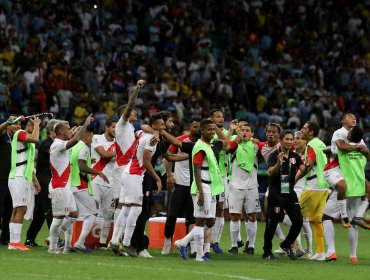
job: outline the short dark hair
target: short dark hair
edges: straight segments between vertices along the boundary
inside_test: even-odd
[[[278,129],[278,133],[280,134],[282,130],[281,126],[279,125],[281,124],[275,123],[268,123],[265,128],[265,132],[267,132],[268,127],[273,126],[271,127],[276,127]]]
[[[163,120],[163,117],[161,113],[156,113],[152,115],[149,119],[149,125],[151,126],[157,121],[161,119]]]
[[[167,111],[162,111],[157,113],[162,115],[162,118],[165,123],[168,119],[173,118],[173,114],[171,112]]]
[[[362,140],[364,134],[362,129],[360,127],[356,126],[354,126],[350,131],[350,135],[349,139],[351,142],[358,143]]]
[[[294,139],[294,132],[290,130],[283,130],[280,134],[280,139],[283,139],[286,135],[291,134],[293,137]]]
[[[127,104],[126,104],[119,106],[116,112],[117,116],[120,118],[122,115],[127,106]]]
[[[254,131],[254,129],[252,125],[246,121],[244,120],[242,120],[240,121],[244,123],[240,124],[240,126],[246,126],[250,128],[253,133]]]
[[[203,127],[214,123],[210,120],[208,119],[203,119],[202,121],[201,119],[200,126],[202,129]]]
[[[110,118],[106,120],[105,126],[109,127],[112,126],[113,123],[117,123],[117,121],[111,118]]]
[[[342,115],[341,120],[343,121],[346,116],[351,115],[355,115],[351,112],[346,112]]]
[[[224,112],[220,109],[212,109],[211,111],[210,109],[209,116],[212,116],[214,113],[219,112],[223,113]]]
[[[318,136],[320,128],[318,124],[315,122],[309,121],[307,122],[307,126],[309,130],[309,131],[313,131],[313,136],[316,137]]]
[[[197,115],[194,116],[190,119],[189,124],[193,123],[194,122],[201,122],[202,120],[201,116]]]

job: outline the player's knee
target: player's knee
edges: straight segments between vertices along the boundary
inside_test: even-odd
[[[207,227],[209,228],[213,227],[213,226],[215,223],[215,219],[207,219],[206,224]]]
[[[255,222],[256,220],[256,214],[254,213],[252,214],[247,214],[248,221],[251,222]]]
[[[114,211],[103,211],[103,220],[106,221],[111,221],[113,217],[114,213]]]

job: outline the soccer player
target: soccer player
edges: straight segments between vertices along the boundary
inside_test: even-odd
[[[34,193],[38,193],[40,190],[40,186],[34,173],[35,147],[35,143],[38,141],[41,121],[38,117],[29,120],[26,126],[25,130],[18,130],[14,133],[11,146],[11,167],[8,184],[10,193],[12,198],[13,210],[9,225],[10,235],[9,250],[17,250],[26,251],[30,250],[20,241],[23,223],[23,219],[31,219],[33,215],[33,205]]]
[[[228,208],[227,202],[228,188],[226,166],[226,151],[220,149],[219,154],[219,160],[218,158],[220,172],[223,179],[225,192],[220,195],[217,200],[216,215],[215,223],[211,230],[212,231],[211,238],[211,243],[210,245],[216,254],[222,254],[223,252],[219,245],[223,229],[225,219],[224,218],[224,209]],[[221,129],[224,135],[227,135],[227,131],[224,127],[224,116],[223,112],[219,109],[214,109],[210,111],[209,116],[210,120],[220,129]],[[212,142],[218,140],[218,135],[214,133],[214,139],[212,139]]]
[[[36,176],[41,186],[41,190],[35,198],[35,206],[36,210],[32,221],[27,232],[27,235],[25,245],[28,247],[40,247],[36,242],[36,237],[42,227],[45,220],[45,218],[49,229],[53,219],[51,208],[51,202],[49,198],[49,184],[51,179],[50,162],[50,155],[49,151],[55,137],[54,127],[58,120],[56,119],[52,119],[47,122],[46,128],[46,132],[48,137],[38,146],[38,153],[36,171]],[[49,244],[49,239],[45,239],[46,243]]]
[[[60,231],[64,232],[65,236],[65,246],[63,252],[66,254],[74,251],[71,245],[72,229],[73,223],[78,216],[77,207],[71,189],[71,181],[70,174],[71,170],[70,165],[70,158],[69,149],[76,145],[84,134],[86,129],[93,119],[90,114],[81,128],[77,128],[71,129],[67,121],[59,121],[55,126],[55,131],[56,137],[50,148],[50,166],[52,174],[52,178],[49,187],[52,207],[53,219],[50,229],[50,242],[48,252],[54,254],[59,254],[60,252],[57,247],[57,243]]]
[[[112,177],[113,197],[116,202],[116,209],[114,215],[114,222],[120,214],[123,204],[119,203],[119,199],[121,191],[123,187],[122,175],[124,171],[125,166],[129,163],[135,152],[137,144],[137,141],[135,131],[133,124],[137,122],[138,118],[138,114],[134,109],[136,100],[141,88],[145,85],[145,80],[139,80],[134,91],[130,97],[128,103],[119,107],[117,111],[118,113],[119,119],[115,126],[116,146],[116,162],[112,172]]]
[[[280,248],[285,251],[289,258],[296,261],[296,257],[291,248],[301,229],[303,221],[297,196],[294,190],[295,180],[295,175],[298,170],[305,171],[305,167],[299,155],[291,150],[290,152],[294,137],[292,131],[286,131],[281,133],[281,147],[269,156],[268,163],[269,185],[267,220],[264,237],[264,251],[263,258],[273,260],[277,258],[272,253],[272,242],[273,236],[280,218],[280,212],[285,211],[289,217],[292,223],[287,236],[285,240],[280,244]]]
[[[192,180],[191,163],[191,156],[188,160],[175,162],[174,168],[174,172],[172,172],[172,164],[170,163],[166,165],[167,181],[167,185],[170,192],[170,196],[167,216],[164,231],[165,239],[164,246],[162,250],[162,255],[166,255],[170,253],[172,243],[172,239],[175,229],[177,217],[181,217],[184,212],[185,221],[187,232],[190,232],[194,225],[195,221],[193,214],[194,210],[192,198],[190,190]],[[176,147],[174,144],[169,147],[169,153],[178,154],[182,153],[190,155],[195,143],[200,137],[200,124],[201,118],[198,116],[194,116],[190,121],[189,133],[182,135],[177,138],[181,143],[181,148]],[[191,254],[195,254],[195,246],[194,241],[191,241]]]
[[[71,172],[71,183],[73,195],[75,200],[79,216],[79,217],[83,217],[83,222],[81,231],[78,239],[74,245],[74,248],[80,250],[87,252],[91,252],[91,248],[87,248],[85,245],[85,241],[94,224],[97,213],[97,206],[94,197],[93,190],[91,184],[91,175],[99,176],[105,183],[109,184],[109,181],[105,174],[101,171],[97,170],[91,168],[91,161],[90,148],[93,136],[93,132],[87,128],[81,139],[71,150],[70,160]]]
[[[108,119],[105,124],[105,130],[104,134],[93,136],[91,148],[91,158],[96,160],[92,167],[94,170],[103,172],[111,183],[108,183],[103,179],[100,176],[92,175],[91,183],[93,188],[95,200],[98,202],[99,210],[102,215],[103,219],[101,223],[100,232],[99,249],[107,249],[107,241],[115,208],[115,200],[113,194],[114,189],[111,182],[112,178],[112,173],[116,160],[115,128],[117,122],[112,119]]]
[[[313,260],[324,261],[326,257],[324,249],[324,232],[322,222],[322,217],[328,195],[328,185],[324,177],[324,167],[327,162],[326,157],[322,150],[326,147],[322,141],[317,138],[320,129],[317,123],[309,121],[305,124],[301,130],[302,134],[308,141],[305,153],[305,160],[304,160],[306,168],[305,172],[299,171],[296,177],[296,181],[305,176],[305,188],[300,198],[300,204],[303,216],[308,218],[313,227],[313,231],[316,244],[316,253],[309,259]]]
[[[207,228],[211,228],[215,223],[216,207],[216,196],[224,192],[224,186],[220,169],[219,168],[219,162],[216,157],[211,142],[214,138],[215,130],[215,124],[210,120],[202,120],[200,124],[201,130],[201,139],[198,140],[195,145],[192,152],[193,172],[193,180],[191,188],[191,193],[193,198],[194,210],[194,216],[196,219],[195,225],[191,232],[184,238],[175,242],[175,244],[180,250],[182,257],[185,251],[186,254],[186,246],[189,240],[189,236],[193,236],[195,240],[197,254],[196,261],[205,262],[209,262],[209,260],[204,254],[203,248],[204,242],[204,233]]]
[[[370,157],[370,153],[368,149],[365,153],[362,151],[356,150],[346,153],[339,150],[338,155],[339,162],[342,173],[347,183],[346,193],[347,201],[347,209],[349,218],[352,219],[357,212],[361,202],[361,196],[365,195],[365,166]],[[337,259],[335,248],[335,232],[332,220],[339,218],[342,214],[338,202],[337,190],[334,191],[329,198],[324,212],[323,219],[325,238],[327,248],[326,261],[333,261]],[[357,250],[358,236],[357,227],[354,223],[349,230],[350,252],[350,262],[357,262]],[[349,145],[356,147],[362,142],[363,132],[358,126],[353,126],[348,133]]]
[[[259,200],[258,185],[257,177],[258,161],[257,155],[258,151],[258,146],[252,140],[254,133],[252,126],[244,121],[239,126],[237,120],[231,121],[229,132],[227,138],[236,130],[239,137],[229,143],[228,147],[231,154],[231,165],[230,169],[231,177],[229,184],[229,192],[228,199],[230,218],[230,233],[232,246],[228,253],[233,254],[238,254],[238,246],[237,241],[240,229],[240,220],[243,208],[243,205],[248,219],[247,225],[247,229],[249,241],[246,253],[254,255],[254,247],[257,231],[256,213],[261,211]]]
[[[341,216],[343,225],[347,228],[351,226],[348,219],[347,214],[347,210],[345,193],[346,191],[347,185],[342,175],[338,160],[338,151],[347,152],[356,151],[362,151],[366,154],[367,150],[368,150],[363,140],[356,145],[350,145],[347,136],[349,131],[352,127],[356,126],[356,117],[351,113],[347,113],[342,116],[342,120],[341,120],[343,127],[334,132],[331,143],[331,150],[330,148],[331,155],[329,161],[324,170],[325,177],[328,182],[330,186],[337,190],[337,199],[339,208],[341,211]],[[365,229],[370,229],[370,226],[365,222],[363,218],[363,214],[357,213],[355,218],[351,220],[353,224],[354,223]],[[365,204],[365,211],[368,204],[366,199],[364,196],[365,200],[361,204]],[[366,179],[366,184],[370,184],[369,183]]]
[[[142,211],[139,215],[131,242],[132,247],[134,247],[138,253],[138,257],[153,258],[146,249],[145,234],[145,227],[147,220],[151,217],[152,199],[152,193],[156,186],[155,179],[151,176],[149,172],[145,172],[143,182],[143,194]],[[163,162],[163,158],[173,161],[188,159],[188,156],[171,154],[167,152],[168,148],[172,142],[178,144],[179,141],[176,138],[169,134],[174,126],[173,117],[171,113],[167,111],[162,111],[157,114],[161,115],[165,125],[165,129],[162,133],[162,137],[160,137],[154,154],[151,159],[151,166],[158,168],[161,176],[165,169]],[[143,124],[143,131],[152,134],[157,133],[149,126]]]
[[[156,181],[158,192],[160,192],[162,188],[161,178],[156,173],[151,163],[151,159],[156,149],[156,145],[151,145],[153,135],[149,133],[143,133],[140,137],[134,156],[126,167],[123,174],[124,186],[121,192],[120,199],[120,203],[123,203],[122,210],[117,219],[114,230],[110,246],[113,252],[117,255],[125,255],[119,248],[119,239],[124,231],[123,248],[127,254],[134,257],[138,256],[136,250],[131,245],[131,240],[136,224],[137,219],[142,211],[142,207],[143,195],[142,188],[144,172],[147,171]],[[151,116],[149,120],[149,124],[154,130],[159,132],[165,129],[164,121],[161,115],[157,113]]]

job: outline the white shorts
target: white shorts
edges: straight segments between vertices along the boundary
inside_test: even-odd
[[[119,201],[120,203],[129,204],[135,204],[142,205],[143,195],[143,186],[142,188],[143,180],[143,176],[139,175],[129,174],[125,173],[124,175],[123,173],[124,182],[125,182],[123,190],[121,192]]]
[[[260,205],[258,188],[255,187],[247,189],[238,189],[231,186],[230,185],[228,201],[229,201],[229,212],[235,214],[241,214],[244,206],[244,208],[247,214],[253,213],[257,213],[261,212],[261,208]]]
[[[65,216],[69,215],[70,212],[74,212],[77,211],[77,208],[71,188],[67,187],[65,188],[59,188],[53,189],[50,191],[51,199],[52,210],[53,216]]]
[[[33,218],[33,214],[35,199],[35,195],[34,188],[33,184],[29,182],[23,177],[16,177],[12,179],[8,179],[8,184],[10,193],[12,198],[13,208],[24,206],[28,207],[27,208],[27,211],[24,217],[24,219],[28,220]]]
[[[87,190],[84,190],[73,193],[76,204],[78,211],[79,217],[85,217],[91,215],[96,215],[97,213],[96,202],[94,198],[94,197],[89,195]]]
[[[115,209],[114,188],[99,184],[92,184],[92,185],[94,192],[94,196],[95,200],[99,203],[99,211],[103,213],[103,215],[106,214],[113,214]]]
[[[340,218],[340,210],[338,204],[337,196],[337,192],[336,190],[332,192],[332,193],[327,201],[324,212],[325,215],[335,219]],[[348,197],[347,200],[347,213],[349,220],[352,220],[355,216],[360,205],[361,201],[361,197]]]
[[[216,212],[216,205],[217,203],[216,196],[213,196],[209,193],[205,193],[204,196],[204,205],[200,207],[197,203],[198,203],[199,194],[193,195],[192,196],[194,207],[194,217],[197,218],[215,218]]]
[[[122,174],[123,176],[125,166],[121,166],[119,167],[115,166],[112,172],[112,180],[111,185],[113,189],[113,198],[117,200],[118,198],[119,200],[121,190],[123,187]]]
[[[328,182],[330,187],[334,189],[338,182],[344,179],[342,175],[341,171],[339,168],[339,166],[336,167],[325,171],[324,172],[324,177],[327,182]]]

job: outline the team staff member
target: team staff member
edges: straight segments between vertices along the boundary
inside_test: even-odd
[[[20,121],[15,121],[17,118],[17,116],[13,115],[9,117],[8,121],[1,124],[0,127],[0,153],[2,157],[0,161],[0,218],[1,232],[0,243],[4,245],[8,245],[9,241],[9,224],[12,211],[12,201],[8,185],[8,177],[11,167],[11,144],[12,138],[15,132],[21,128]]]
[[[272,241],[277,225],[279,222],[281,212],[285,211],[289,217],[292,223],[292,225],[287,236],[284,241],[281,242],[280,247],[287,254],[290,259],[295,260],[296,257],[291,248],[292,245],[298,236],[302,226],[303,220],[297,196],[294,190],[295,180],[295,176],[298,170],[305,171],[305,167],[301,159],[300,155],[290,150],[294,140],[294,134],[290,131],[284,131],[280,138],[281,148],[271,154],[268,160],[269,190],[268,201],[267,220],[264,237],[264,251],[263,258],[272,260],[277,259],[272,253]]]
[[[37,235],[41,229],[46,218],[46,220],[49,230],[53,218],[51,208],[51,201],[49,197],[49,192],[48,187],[51,179],[50,160],[50,155],[49,151],[55,137],[54,127],[58,120],[52,119],[48,121],[46,126],[46,130],[48,137],[43,141],[41,143],[38,148],[38,155],[36,169],[36,176],[39,182],[41,187],[41,191],[35,198],[35,206],[36,210],[32,221],[28,230],[25,245],[28,247],[39,247],[36,241]],[[49,242],[48,238],[45,242]]]

